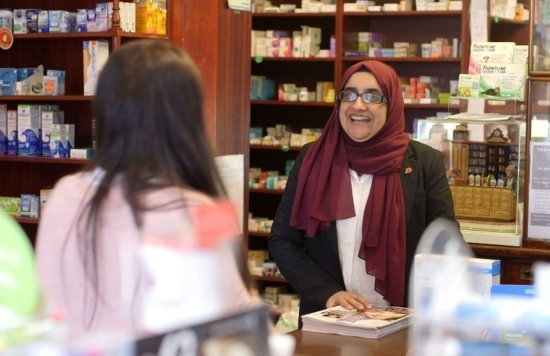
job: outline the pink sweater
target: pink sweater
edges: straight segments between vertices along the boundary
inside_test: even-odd
[[[99,296],[93,315],[94,303],[93,288],[84,271],[82,254],[79,250],[75,225],[78,221],[80,209],[86,204],[97,187],[92,173],[80,173],[61,178],[49,198],[39,224],[36,250],[37,266],[40,284],[48,306],[52,308],[61,308],[64,312],[71,334],[77,335],[87,331],[104,331],[115,332],[142,331],[138,319],[140,303],[140,288],[144,283],[139,284],[140,262],[138,254],[142,236],[163,231],[190,231],[191,227],[186,212],[190,208],[175,207],[146,212],[144,216],[144,228],[140,231],[134,223],[130,209],[123,197],[122,191],[118,186],[112,189],[106,201],[100,223],[97,256]],[[205,310],[205,320],[222,311],[231,312],[246,308],[254,304],[240,277],[230,249],[224,249],[223,256],[214,263],[211,258],[193,262],[194,271],[217,270],[222,269],[224,277],[221,287],[228,303],[210,310],[198,300],[191,301],[187,308]],[[208,204],[213,200],[200,193],[173,188],[168,188],[149,194],[146,199],[147,204],[160,204],[172,201],[180,195],[191,205]],[[193,271],[182,270],[177,283],[190,283],[189,288],[200,289],[209,287],[207,283],[198,285]]]

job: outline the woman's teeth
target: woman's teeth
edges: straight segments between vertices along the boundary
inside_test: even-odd
[[[370,119],[368,117],[360,115],[351,115],[350,118],[353,121],[370,121]]]

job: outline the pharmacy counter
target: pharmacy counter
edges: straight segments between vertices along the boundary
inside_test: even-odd
[[[367,356],[371,355],[390,356],[395,356],[406,355],[408,348],[408,328],[378,339],[368,339],[320,333],[308,332],[299,330],[289,333],[296,338],[296,343],[295,356],[301,356]]]

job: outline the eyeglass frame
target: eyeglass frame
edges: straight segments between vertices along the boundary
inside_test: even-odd
[[[344,89],[338,92],[338,100],[341,102],[353,103],[356,102],[357,98],[360,97],[363,103],[368,105],[369,104],[377,104],[388,103],[388,97],[384,95],[379,94],[378,92],[368,91],[361,93],[359,93],[353,90],[349,89]],[[342,94],[344,94],[345,93],[354,93],[356,96],[354,100],[348,101],[342,99]],[[380,97],[381,101],[377,102],[369,102],[365,100],[364,96],[368,96],[373,97],[371,96]]]

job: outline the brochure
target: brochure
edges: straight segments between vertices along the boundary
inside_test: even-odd
[[[302,316],[303,325],[302,330],[307,331],[326,333],[367,338],[376,339],[400,330],[408,326],[412,320],[413,310],[409,308],[397,307],[373,306],[369,309],[365,311],[347,310],[340,306],[336,307],[330,308]]]

